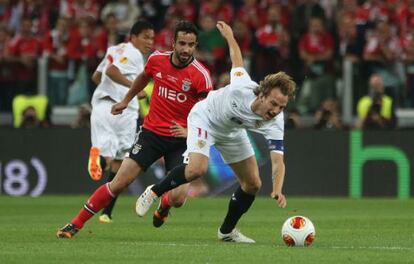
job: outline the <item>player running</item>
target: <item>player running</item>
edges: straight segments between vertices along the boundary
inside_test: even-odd
[[[283,111],[289,100],[294,98],[295,84],[291,77],[283,72],[268,75],[258,84],[252,81],[243,66],[242,54],[231,29],[226,23],[221,21],[217,23],[217,27],[228,43],[232,65],[230,85],[216,91],[211,92],[206,99],[196,104],[189,114],[188,121],[187,154],[189,159],[187,165],[183,164],[174,168],[166,178],[155,185],[149,186],[138,199],[136,205],[136,211],[139,216],[144,216],[154,201],[168,191],[201,177],[207,172],[210,146],[214,145],[221,153],[224,159],[233,169],[238,179],[240,186],[233,194],[230,200],[227,214],[221,226],[218,230],[218,239],[224,241],[254,243],[253,239],[247,237],[235,228],[236,224],[244,213],[248,211],[255,198],[255,195],[261,186],[258,167],[246,130],[251,130],[263,134],[268,141],[272,167],[273,188],[271,197],[277,200],[278,205],[283,208],[286,206],[286,198],[282,192],[285,170],[283,155],[284,124]]]
[[[175,26],[173,52],[162,52],[156,51],[149,57],[144,70],[134,81],[130,89],[122,101],[112,106],[112,113],[121,114],[127,107],[129,103],[147,84],[151,77],[155,83],[151,101],[149,114],[145,117],[143,126],[136,136],[135,141],[129,153],[129,157],[124,159],[118,172],[111,182],[103,185],[95,191],[75,218],[56,233],[59,238],[71,238],[78,232],[91,217],[105,207],[131,183],[132,183],[139,174],[144,171],[153,163],[161,157],[165,159],[166,170],[169,171],[176,166],[182,164],[183,160],[182,155],[186,149],[186,140],[179,135],[175,136],[177,131],[177,125],[186,128],[188,114],[195,103],[206,97],[208,92],[212,89],[212,82],[208,70],[199,62],[193,56],[197,43],[198,32],[194,24],[182,20]],[[153,217],[153,224],[157,227],[162,225],[166,219],[171,206],[180,207],[186,200],[189,184],[186,184],[164,195]]]

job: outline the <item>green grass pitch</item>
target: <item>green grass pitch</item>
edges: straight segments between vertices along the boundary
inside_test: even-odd
[[[99,224],[96,217],[92,218],[80,232],[71,240],[56,239],[56,230],[70,220],[79,210],[86,198],[85,196],[45,196],[38,198],[23,197],[19,198],[0,196],[0,264],[19,263],[171,263],[247,263],[251,264],[276,263],[414,263],[414,207],[413,200],[401,201],[393,199],[363,199],[359,200],[326,198],[288,198],[288,208],[280,209],[271,198],[257,198],[251,209],[240,221],[238,227],[243,233],[258,241],[252,245],[218,242],[216,236],[217,229],[226,212],[228,198],[203,198],[189,199],[183,208],[173,210],[168,222],[160,229],[153,228],[151,213],[141,219],[134,214],[135,196],[121,196],[115,209],[113,224]],[[312,246],[305,248],[286,247],[280,237],[280,229],[285,218],[297,214],[305,215],[312,220],[316,228],[316,238]]]

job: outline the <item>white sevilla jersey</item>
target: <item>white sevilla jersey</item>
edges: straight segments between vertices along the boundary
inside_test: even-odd
[[[216,91],[210,92],[206,100],[200,102],[207,113],[211,130],[212,129],[211,133],[217,136],[231,136],[232,133],[237,134],[242,128],[247,129],[264,135],[266,139],[279,140],[283,140],[284,134],[284,117],[282,112],[270,120],[266,121],[251,110],[251,105],[257,97],[253,91],[259,85],[252,80],[244,68],[233,68],[231,71],[231,80],[229,85]]]
[[[144,58],[141,52],[130,43],[122,43],[108,48],[105,57],[97,67],[97,71],[102,72],[101,82],[96,89],[94,93],[94,97],[101,98],[108,96],[118,102],[122,100],[128,91],[129,87],[124,86],[115,82],[108,77],[105,73],[108,67],[112,64],[118,68],[123,76],[132,81],[144,70]],[[138,111],[138,100],[131,100],[128,107]]]

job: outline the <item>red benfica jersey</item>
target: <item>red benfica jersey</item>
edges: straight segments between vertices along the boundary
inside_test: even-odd
[[[150,104],[150,110],[144,121],[143,127],[148,129],[161,136],[172,136],[170,130],[174,120],[183,127],[187,127],[187,117],[191,109],[201,98],[200,93],[209,92],[213,88],[209,71],[199,62],[195,59],[189,64],[183,68],[179,68],[172,65],[171,61],[171,56],[172,52],[163,52],[155,51],[148,59],[144,70],[147,75],[153,78],[154,86]]]

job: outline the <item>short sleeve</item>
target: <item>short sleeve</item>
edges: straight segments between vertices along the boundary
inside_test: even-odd
[[[153,76],[154,74],[154,68],[156,64],[157,58],[157,56],[152,56],[160,52],[156,51],[149,56],[147,61],[144,67],[144,71],[147,76]]]
[[[206,68],[202,67],[198,67],[200,73],[197,77],[197,81],[195,83],[198,85],[194,88],[196,88],[198,94],[203,93],[207,93],[213,89],[212,79],[211,78],[210,73]]]
[[[252,81],[249,75],[245,69],[241,67],[235,67],[237,68],[232,68],[230,74],[230,84],[233,85],[239,86],[240,85],[245,85],[251,82],[253,82]]]
[[[138,51],[134,52],[126,52],[120,56],[115,59],[114,60],[113,65],[115,65],[120,71],[123,75],[137,74],[137,70],[141,69],[142,71],[142,66],[140,66],[140,64],[142,65],[143,64],[143,60],[142,56]]]

